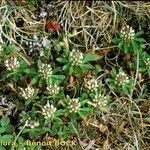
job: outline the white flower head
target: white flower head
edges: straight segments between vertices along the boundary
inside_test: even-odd
[[[7,67],[7,70],[12,71],[17,71],[15,70],[19,69],[20,65],[20,63],[17,59],[17,58],[13,56],[14,57],[11,57],[4,62],[6,67]]]
[[[52,85],[54,84],[51,84],[45,88],[50,92],[50,95],[54,96],[58,94],[60,89],[60,87],[56,84]]]
[[[52,72],[52,68],[50,64],[42,64],[39,69],[40,76],[45,79],[49,78],[50,76],[51,78]]]
[[[107,106],[108,104],[108,100],[106,96],[99,94],[94,96],[96,97],[93,99],[93,103],[97,105],[94,106],[102,108]]]
[[[121,37],[127,42],[134,39],[135,37],[135,30],[131,27],[128,25],[127,26],[122,28],[120,32]]]
[[[150,58],[147,58],[145,62],[146,66],[150,69]]]
[[[68,105],[70,106],[68,106],[70,113],[75,112],[76,112],[80,109],[81,105],[80,101],[79,103],[79,98],[72,98],[74,99],[70,99]]]
[[[128,83],[129,83],[129,77],[127,76],[128,75],[123,72],[119,72],[119,74],[117,74],[116,78],[116,82],[115,80],[116,84],[118,84],[120,86],[125,84]]]
[[[84,56],[83,58],[83,53],[79,52],[79,50],[77,50],[73,49],[71,53],[70,51],[69,59],[71,63],[72,66],[78,65],[82,63]]]
[[[25,126],[28,127],[29,127],[33,129],[34,128],[39,126],[39,121],[34,120],[30,118],[27,120],[26,119]]]
[[[97,89],[99,85],[98,86],[98,81],[94,78],[90,79],[85,82],[85,89],[86,87],[89,91],[93,92],[99,90]]]
[[[29,85],[28,84],[27,88],[23,89],[22,87],[21,89],[22,93],[22,97],[25,97],[23,98],[28,99],[32,97],[35,91],[35,89]]]
[[[50,117],[54,116],[54,112],[55,113],[57,109],[57,108],[53,106],[55,105],[50,104],[48,100],[47,103],[42,109],[42,114],[43,114],[45,119],[52,118]]]

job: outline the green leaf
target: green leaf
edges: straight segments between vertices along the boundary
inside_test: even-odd
[[[16,72],[11,72],[7,74],[6,77],[7,78],[11,77],[11,76],[15,75]]]
[[[87,104],[88,100],[89,99],[83,99],[85,100],[81,101],[81,105]]]
[[[115,43],[120,43],[122,39],[120,38],[114,38],[113,41]]]
[[[28,74],[35,75],[37,75],[37,71],[36,70],[32,68],[33,69],[25,69],[24,72]]]
[[[100,65],[95,65],[94,71],[96,75],[102,71],[102,69]]]
[[[134,41],[142,43],[146,42],[146,40],[142,38],[135,38]]]
[[[9,124],[10,125],[5,126],[5,129],[6,133],[12,133],[14,130],[14,126]]]
[[[127,85],[123,85],[122,87],[124,94],[129,94],[128,88],[125,86]]]
[[[88,94],[86,93],[82,93],[81,99],[87,99],[88,98]]]
[[[117,72],[115,68],[112,68],[112,75],[114,78],[117,74]]]
[[[0,145],[0,150],[7,150],[2,146]]]
[[[51,131],[53,134],[57,134],[58,131],[60,127],[60,124],[58,122],[54,122],[54,125],[53,123]]]
[[[45,48],[44,50],[44,54],[48,59],[51,55],[51,50],[49,48]]]
[[[77,134],[78,134],[77,130],[75,126],[76,126],[75,123],[70,122],[68,126],[68,127],[72,133]]]
[[[38,64],[38,68],[40,68],[42,64],[41,60],[39,58],[37,64]]]
[[[60,109],[55,112],[55,116],[59,116],[62,115],[63,111],[64,110]]]
[[[7,45],[8,44],[3,44],[2,46],[5,54],[7,55],[8,54],[12,52],[13,50],[14,52],[14,48],[15,49],[13,44]]]
[[[85,113],[88,113],[92,110],[89,108],[83,108],[79,111],[81,111]]]
[[[64,80],[66,77],[63,75],[52,75],[52,78],[60,80]]]
[[[39,77],[38,76],[34,76],[32,80],[31,81],[32,86],[33,85],[37,83],[39,79]]]
[[[25,69],[27,66],[26,62],[23,60],[21,60],[20,63],[20,67],[21,69]]]
[[[36,112],[36,111],[35,107],[32,107],[31,113],[31,117],[34,118],[35,118]]]
[[[1,141],[4,142],[12,142],[13,138],[13,135],[7,134],[5,135],[4,135],[1,137],[0,138]]]
[[[26,106],[30,104],[32,100],[33,99],[27,99],[25,103]]]
[[[56,51],[60,52],[62,50],[62,46],[60,44],[56,44],[54,47]]]
[[[59,130],[59,133],[58,133],[60,137],[60,138],[64,139],[68,137],[69,134],[70,136],[70,132],[68,128],[69,127],[63,126],[63,129]]]
[[[69,71],[69,75],[71,75],[74,71],[74,70],[73,66],[70,66]]]
[[[81,118],[83,118],[88,115],[91,110],[90,108],[83,108],[77,113],[79,114]]]
[[[64,58],[60,57],[56,59],[57,61],[64,64],[68,63],[68,60]]]
[[[128,46],[125,42],[123,46],[125,53],[129,52],[128,51]]]
[[[83,63],[87,63],[87,62],[99,60],[101,58],[97,55],[89,54],[85,54],[84,56]]]
[[[93,69],[94,67],[90,64],[81,64],[80,66],[83,70],[88,69]]]
[[[22,132],[22,133],[26,133],[31,131],[31,129],[27,129],[25,128]],[[21,126],[20,125],[19,130],[22,130],[23,127]]]
[[[122,40],[118,45],[119,48],[123,48],[122,47],[124,43]]]
[[[131,42],[135,55],[139,49],[138,50],[138,45],[135,41],[132,41],[132,44]]]
[[[10,119],[9,118],[4,116],[4,118],[3,116],[0,122],[2,127],[3,127],[7,126],[10,122]]]
[[[57,72],[61,71],[61,67],[57,67],[53,69],[53,74],[57,73]]]
[[[63,124],[63,121],[58,117],[54,117],[54,119],[53,120],[58,123],[61,124]]]
[[[67,70],[70,66],[70,64],[67,64],[63,66],[62,70]]]
[[[119,72],[123,72],[123,68],[121,66],[119,69]]]
[[[38,136],[39,135],[36,131],[32,130],[29,132],[29,134],[31,139],[36,139]]]
[[[5,128],[4,127],[0,127],[0,134],[5,132]]]
[[[143,33],[144,32],[140,31],[136,33],[135,36],[136,37],[137,37],[143,34]]]
[[[21,76],[21,70],[15,70],[17,71],[12,71],[7,74],[6,77],[8,78],[12,76],[14,77],[12,78],[19,78],[17,77]]]

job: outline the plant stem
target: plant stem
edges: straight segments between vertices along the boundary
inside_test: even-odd
[[[137,52],[137,56],[136,63],[137,61],[136,66],[136,73],[133,85],[131,90],[130,97],[131,99],[133,96],[134,88],[136,84],[138,76],[139,70],[139,51]]]
[[[15,138],[13,142],[15,145],[18,138],[24,129],[25,127],[25,125],[24,125],[21,130],[20,130],[18,134]],[[13,150],[12,146],[11,149],[12,150]]]

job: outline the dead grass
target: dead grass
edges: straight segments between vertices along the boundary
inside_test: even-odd
[[[129,23],[133,16],[136,17],[139,22],[140,22],[150,17],[150,10],[149,12],[150,3],[148,2],[143,2],[139,1],[139,2],[114,1],[110,2],[98,1],[93,2],[87,1],[89,2],[83,1],[70,1],[72,2],[66,1],[57,1],[56,10],[58,15],[59,21],[63,23],[66,34],[68,31],[72,31],[72,29],[76,29],[81,32],[82,30],[81,35],[79,40],[87,50],[92,49],[94,44],[96,48],[99,48],[107,46],[111,44],[113,36],[120,27]],[[139,26],[139,29],[141,29],[141,26]],[[83,41],[84,38],[84,43]]]

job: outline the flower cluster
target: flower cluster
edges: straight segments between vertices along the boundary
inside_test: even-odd
[[[34,128],[39,126],[39,121],[34,120],[30,118],[27,120],[26,119],[25,126],[28,127],[29,127],[33,129]]]
[[[44,79],[46,79],[50,77],[51,77],[52,73],[52,68],[50,64],[42,64],[39,69],[40,76]]]
[[[35,91],[33,87],[30,87],[28,84],[27,88],[23,89],[22,87],[21,89],[22,93],[22,97],[24,97],[26,99],[30,99],[33,95]]]
[[[147,58],[145,62],[146,66],[150,69],[150,58]]]
[[[86,81],[85,84],[85,88],[86,88],[90,91],[92,92],[97,91],[98,85],[98,81],[96,79],[92,78],[92,79]]]
[[[68,106],[70,113],[75,112],[77,112],[81,106],[81,103],[80,103],[78,98],[72,98],[74,99],[70,99],[68,105],[70,106]]]
[[[60,89],[60,87],[56,84],[52,85],[51,83],[49,86],[48,85],[46,89],[50,92],[50,95],[54,96],[58,94]]]
[[[128,25],[125,27],[123,27],[120,33],[121,33],[121,36],[124,40],[125,41],[127,42],[134,39],[135,35],[135,33],[134,29],[131,29],[133,28],[128,26]]]
[[[16,71],[20,66],[20,64],[16,57],[11,57],[5,61],[5,65],[9,71]]]
[[[0,107],[2,107],[6,110],[5,113],[7,115],[8,115],[12,114],[12,110],[16,105],[13,103],[7,100],[6,97],[0,97]],[[1,110],[0,113],[1,115]]]
[[[54,1],[49,1],[45,3],[43,3],[42,2],[41,7],[39,7],[39,10],[34,16],[32,15],[33,18],[38,20],[41,19],[45,18],[46,17],[55,18],[56,14],[55,10],[55,6]]]
[[[43,18],[48,15],[47,14],[47,13],[43,8],[40,13],[39,17]]]
[[[43,109],[42,107],[42,114],[44,115],[45,119],[51,118],[54,114],[57,109],[56,110],[56,106],[55,108],[51,103],[51,106],[48,100],[47,103],[44,107]]]
[[[44,48],[50,47],[49,48],[51,47],[51,42],[48,38],[47,36],[41,37],[41,35],[37,33],[36,32],[33,36],[33,38],[34,39],[30,40],[23,39],[22,42],[24,42],[29,48],[28,54],[30,55],[31,53],[35,51],[38,52],[39,52],[39,57],[43,57],[44,55]]]
[[[70,51],[69,59],[71,63],[72,66],[78,65],[82,63],[83,59],[83,53],[79,52],[79,50],[77,50],[73,49],[71,53]]]
[[[108,103],[107,97],[103,95],[99,94],[94,96],[96,97],[93,99],[93,103],[97,105],[94,106],[98,107],[103,108],[101,107],[106,107]]]
[[[127,76],[128,75],[123,72],[119,72],[119,74],[117,74],[115,83],[119,85],[119,86],[123,85],[127,83],[129,83],[129,77]]]

